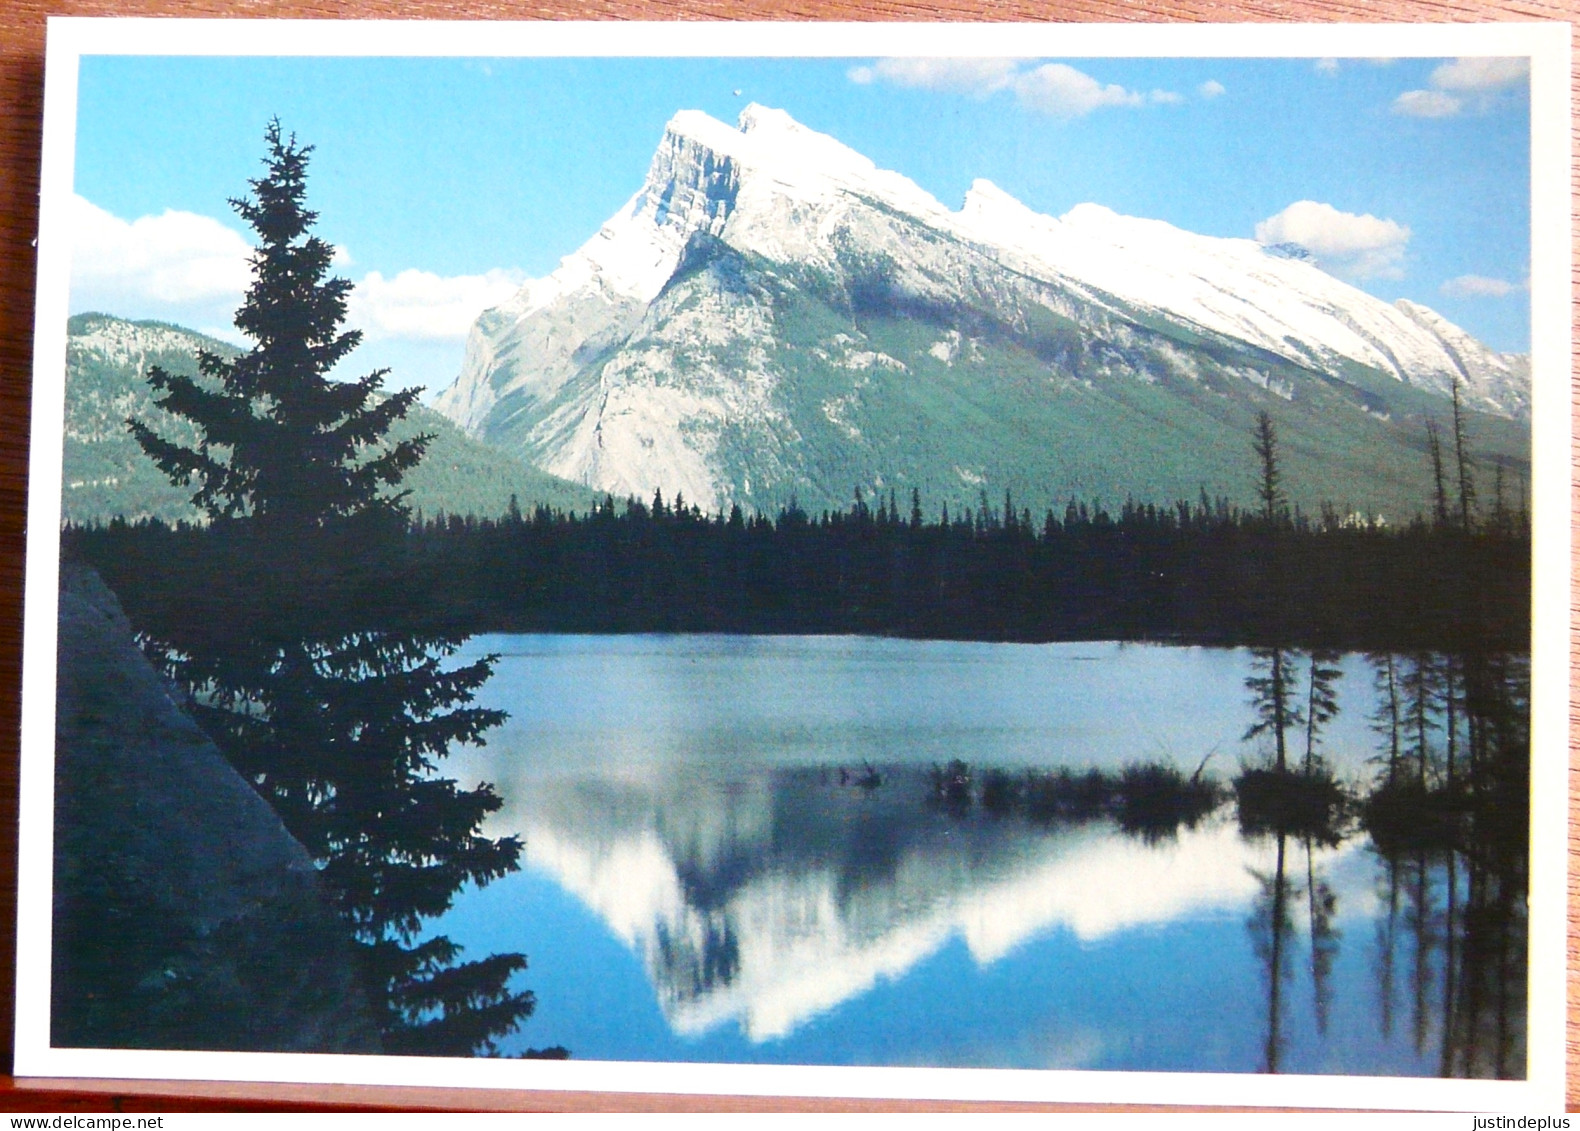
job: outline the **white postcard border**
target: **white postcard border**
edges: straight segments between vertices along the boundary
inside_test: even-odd
[[[1570,381],[1570,30],[1568,24],[1386,25],[648,23],[106,19],[49,19],[34,348],[32,437],[24,622],[15,1074],[20,1077],[146,1078],[714,1094],[1499,1111],[1562,1110],[1564,1104],[1568,814],[1571,386]],[[65,353],[78,58],[84,54],[262,56],[757,56],[761,57],[974,56],[1302,58],[1526,55],[1532,59],[1532,227],[1533,511],[1532,772],[1528,1080],[1521,1081],[976,1069],[861,1068],[575,1061],[522,1062],[377,1056],[59,1049],[49,1045],[54,689]]]

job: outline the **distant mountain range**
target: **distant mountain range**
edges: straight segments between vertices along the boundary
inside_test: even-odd
[[[794,497],[809,508],[848,506],[855,492],[920,491],[929,508],[1008,490],[1037,511],[1072,497],[1165,502],[1206,492],[1249,504],[1253,496],[1252,421],[1265,408],[1279,425],[1286,482],[1294,499],[1401,517],[1427,509],[1431,488],[1425,420],[1449,416],[1448,391],[1461,381],[1479,465],[1501,463],[1517,476],[1529,468],[1529,360],[1492,351],[1423,305],[1384,302],[1323,272],[1298,247],[1207,237],[1083,204],[1061,218],[1039,215],[982,180],[952,212],[911,182],[775,110],[752,105],[735,128],[690,110],[670,121],[644,183],[627,204],[549,277],[532,281],[472,327],[462,373],[435,405],[468,434],[551,474],[620,496],[663,490],[711,509],[737,502],[770,513]]]
[[[151,422],[166,437],[190,445],[197,437],[191,425],[157,408],[145,374],[155,364],[175,373],[195,374],[198,349],[232,357],[239,351],[230,344],[161,322],[133,322],[103,314],[80,314],[68,321],[62,517],[71,522],[105,521],[114,516],[170,520],[198,518],[190,500],[192,490],[175,488],[144,454],[125,426],[129,416]],[[410,505],[430,517],[440,512],[496,517],[504,513],[513,493],[524,509],[537,501],[565,509],[586,510],[598,497],[591,489],[558,479],[467,437],[439,414],[420,406],[393,430],[398,437],[424,432],[435,434],[426,456],[401,486],[411,488]]]

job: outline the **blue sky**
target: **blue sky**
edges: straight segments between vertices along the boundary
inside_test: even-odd
[[[478,311],[580,245],[638,188],[667,119],[680,108],[698,108],[730,122],[749,101],[775,106],[913,179],[953,208],[975,177],[986,177],[1037,210],[1057,215],[1086,200],[1212,235],[1275,238],[1298,231],[1329,269],[1385,299],[1407,297],[1431,306],[1499,350],[1529,348],[1529,104],[1522,67],[1505,60],[979,60],[147,58],[95,56],[81,60],[75,191],[92,206],[82,224],[72,306],[223,330],[237,298],[237,257],[248,235],[226,204],[260,168],[263,127],[272,114],[316,148],[309,187],[321,234],[347,252],[338,270],[360,285],[353,316],[369,333],[357,363],[396,365],[392,383],[443,387],[458,369],[465,324]],[[1284,211],[1300,201],[1330,206],[1324,210]]]

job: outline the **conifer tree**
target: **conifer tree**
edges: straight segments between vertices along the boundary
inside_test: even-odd
[[[1466,434],[1466,427],[1460,390],[1460,381],[1456,376],[1452,388],[1452,419],[1458,484],[1458,497],[1461,526],[1466,534],[1473,530],[1476,497]]]
[[[1408,746],[1405,754],[1415,762],[1418,785],[1424,790],[1430,786],[1429,775],[1434,760],[1429,732],[1442,729],[1435,717],[1434,707],[1438,696],[1440,677],[1436,661],[1430,653],[1418,652],[1412,658],[1412,663],[1403,667],[1398,680],[1404,723],[1404,736]]]
[[[1296,676],[1291,654],[1285,649],[1275,647],[1253,649],[1254,674],[1245,680],[1245,686],[1252,694],[1251,704],[1256,712],[1257,719],[1245,732],[1242,740],[1247,741],[1264,734],[1272,736],[1275,752],[1274,767],[1280,774],[1287,770],[1287,752],[1286,737],[1288,730],[1304,723],[1305,718],[1297,698]]]
[[[251,195],[229,202],[260,240],[251,261],[252,281],[233,322],[255,345],[233,361],[201,351],[198,380],[152,367],[148,380],[161,394],[158,405],[195,425],[200,439],[190,448],[165,439],[137,420],[127,424],[142,448],[177,487],[197,486],[191,501],[211,519],[251,516],[276,533],[300,532],[332,519],[384,509],[404,514],[400,495],[385,495],[420,459],[432,436],[421,435],[383,446],[390,425],[406,415],[421,390],[412,388],[381,397],[384,369],[351,381],[334,380],[329,372],[360,343],[360,331],[341,331],[351,282],[328,275],[334,248],[311,231],[318,214],[305,207],[307,164],[313,148],[284,135],[276,118],[266,127],[266,175],[250,181]]]
[[[1317,749],[1322,730],[1339,712],[1336,684],[1342,677],[1342,669],[1337,666],[1340,658],[1339,652],[1315,648],[1309,654],[1305,718],[1306,738],[1303,768],[1307,775],[1313,774],[1322,763]]]
[[[1378,784],[1383,787],[1393,787],[1400,782],[1402,705],[1399,675],[1393,653],[1369,653],[1368,658],[1374,669],[1374,688],[1377,695],[1377,705],[1371,717],[1371,727],[1382,739],[1381,751],[1375,760],[1382,763]]]
[[[1440,435],[1440,431],[1435,420],[1428,419],[1427,424],[1427,433],[1434,480],[1434,523],[1440,529],[1448,527],[1450,520],[1450,511],[1446,486]]]
[[[128,422],[136,440],[175,484],[196,486],[193,502],[213,520],[240,518],[287,550],[270,563],[268,585],[219,619],[192,618],[177,610],[168,625],[150,624],[144,644],[173,680],[190,690],[189,711],[313,859],[320,882],[348,926],[386,1052],[459,1056],[492,1051],[533,1011],[534,995],[511,984],[526,958],[513,952],[460,962],[460,947],[424,930],[465,884],[483,885],[518,868],[519,840],[481,836],[482,822],[503,803],[490,784],[467,789],[439,772],[452,747],[476,743],[506,716],[471,704],[497,657],[446,668],[457,641],[369,627],[360,610],[287,588],[300,536],[358,516],[406,516],[402,494],[388,493],[422,457],[431,436],[386,442],[386,433],[412,406],[420,389],[381,395],[384,369],[348,382],[329,375],[361,339],[356,331],[342,331],[350,282],[328,276],[333,248],[311,232],[318,215],[305,207],[308,147],[283,134],[276,119],[266,128],[266,172],[233,207],[258,235],[250,285],[234,323],[255,345],[233,361],[200,353],[198,379],[150,370],[160,406],[194,425],[199,439],[190,448],[165,440],[139,421]],[[346,565],[329,554],[316,558],[315,584]]]
[[[1262,517],[1270,530],[1278,525],[1287,513],[1288,501],[1282,486],[1282,474],[1278,461],[1276,432],[1270,415],[1265,410],[1258,413],[1253,446],[1259,461],[1257,493],[1262,506]]]

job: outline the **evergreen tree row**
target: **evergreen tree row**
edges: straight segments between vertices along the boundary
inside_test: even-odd
[[[1128,502],[1118,513],[1077,501],[1037,522],[1012,502],[926,521],[914,496],[907,514],[890,499],[813,517],[791,506],[775,517],[704,513],[656,494],[651,503],[607,500],[588,515],[514,509],[498,520],[438,516],[409,524],[371,519],[305,533],[289,550],[245,522],[217,521],[204,528],[122,523],[66,530],[66,544],[99,568],[130,604],[175,609],[217,601],[217,610],[256,600],[261,587],[326,606],[367,626],[466,633],[484,631],[846,633],[980,640],[1123,639],[1384,650],[1528,647],[1530,535],[1522,516],[1474,527],[1418,521],[1399,529],[1327,515],[1267,515],[1208,500],[1165,508]],[[272,563],[270,578],[258,578],[256,564],[265,553]]]

